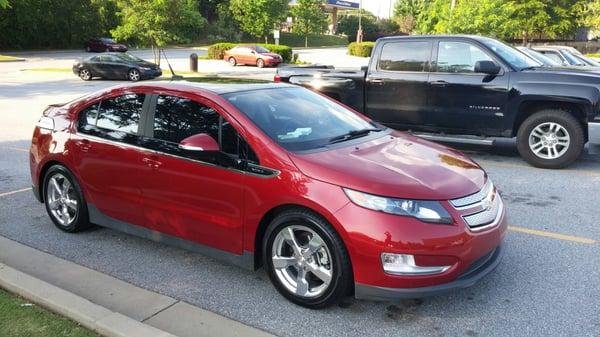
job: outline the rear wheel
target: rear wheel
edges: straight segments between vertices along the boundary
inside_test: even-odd
[[[128,72],[128,79],[131,81],[135,81],[133,82],[140,80],[140,72],[136,69],[130,69]]]
[[[92,79],[92,75],[90,71],[86,68],[81,68],[79,72],[79,76],[82,80],[87,81],[91,80]]]
[[[229,64],[232,66],[236,66],[237,64],[237,62],[235,58],[234,57],[230,57],[228,60]]]
[[[91,52],[91,48],[88,46],[86,46],[86,52]]]
[[[110,52],[110,48],[109,50],[108,46],[105,50],[105,52]]]
[[[284,212],[277,216],[269,226],[266,232],[263,248],[263,256],[270,279],[278,291],[289,300],[304,307],[315,309],[326,307],[334,304],[347,295],[352,286],[352,270],[347,252],[341,239],[332,227],[321,217],[307,210],[296,209]]]
[[[63,166],[59,165],[55,165],[50,168],[45,175],[43,187],[45,207],[53,223],[60,229],[66,232],[77,232],[86,229],[90,227],[88,212],[84,197],[78,183],[67,169]]]
[[[525,120],[519,129],[517,136],[517,146],[520,154],[527,162],[534,166],[542,168],[556,169],[563,168],[571,164],[578,158],[582,151],[584,146],[584,131],[582,125],[573,115],[566,111],[551,109],[547,109],[536,113]]]
[[[258,59],[256,64],[258,68],[263,68],[265,65],[264,60],[260,59]]]

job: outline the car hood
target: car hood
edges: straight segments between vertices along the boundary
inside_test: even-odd
[[[264,56],[269,56],[274,58],[278,58],[282,57],[280,55],[275,53],[270,53],[271,52],[267,53],[259,53]]]
[[[562,66],[560,67],[538,67],[526,70],[524,71],[545,72],[562,74],[575,75],[583,75],[600,76],[600,67],[582,66]]]
[[[487,175],[480,166],[458,151],[400,132],[393,132],[392,134],[354,145],[312,153],[293,153],[289,156],[302,173],[312,178],[356,190],[383,196],[427,200],[447,200],[461,197],[478,192],[484,185]]]
[[[158,65],[151,62],[145,61],[140,61],[136,62],[133,62],[137,65],[141,67],[145,67],[153,69],[158,69]]]

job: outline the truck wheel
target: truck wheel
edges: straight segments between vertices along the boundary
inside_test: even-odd
[[[582,125],[567,111],[555,109],[547,109],[536,113],[526,119],[522,124],[517,133],[517,144],[518,150],[522,157],[530,164],[536,167],[552,169],[558,169],[563,168],[571,164],[578,158],[582,151],[584,146],[584,131]]]

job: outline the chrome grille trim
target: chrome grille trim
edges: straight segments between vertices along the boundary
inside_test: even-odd
[[[477,213],[468,215],[464,215],[463,218],[467,224],[470,230],[474,232],[482,231],[489,228],[496,226],[500,220],[501,216],[502,216],[504,207],[503,202],[499,194],[495,194],[492,207]]]
[[[487,181],[483,188],[479,192],[460,198],[450,200],[450,202],[456,209],[460,210],[468,207],[472,207],[472,205],[482,201],[484,199],[494,190],[494,186],[491,179],[487,179]]]

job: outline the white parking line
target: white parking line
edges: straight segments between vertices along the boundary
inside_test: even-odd
[[[26,188],[18,190],[11,191],[3,193],[0,193],[0,197],[2,197],[10,195],[27,191],[30,191],[31,189],[31,187],[27,188]]]

